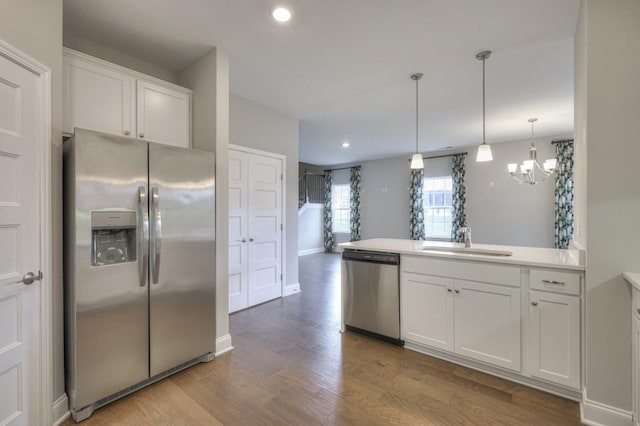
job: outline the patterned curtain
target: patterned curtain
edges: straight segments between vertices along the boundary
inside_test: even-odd
[[[466,199],[466,191],[464,182],[465,178],[465,162],[466,153],[453,154],[452,169],[452,221],[451,240],[455,242],[464,242],[464,237],[458,232],[461,228],[466,226],[466,215],[465,211]]]
[[[324,191],[323,225],[324,243],[325,252],[333,252],[335,244],[332,226],[332,202],[331,198],[332,190],[332,170],[325,170]]]
[[[357,241],[361,240],[360,211],[360,185],[361,181],[360,172],[361,166],[357,166],[350,169],[350,227],[351,241]]]
[[[574,151],[573,140],[553,141],[556,146],[557,164],[555,179],[555,247],[561,249],[568,249],[570,240],[573,238],[573,207],[574,203],[573,182],[573,161]]]
[[[424,169],[411,169],[410,198],[410,238],[413,240],[424,240],[425,238],[424,218],[423,195]]]

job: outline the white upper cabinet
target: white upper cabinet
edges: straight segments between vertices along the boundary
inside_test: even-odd
[[[64,132],[72,134],[75,127],[122,135],[129,135],[135,133],[135,123],[133,119],[135,112],[135,80],[132,76],[114,69],[78,57],[65,55],[64,70]]]
[[[144,139],[166,144],[189,147],[190,133],[190,104],[191,98],[190,94],[176,91],[160,85],[138,79],[137,86],[137,138]]]
[[[64,119],[63,131],[68,134],[72,134],[75,127],[84,128],[154,142],[190,148],[191,130],[191,90],[139,73],[69,49],[64,49]]]

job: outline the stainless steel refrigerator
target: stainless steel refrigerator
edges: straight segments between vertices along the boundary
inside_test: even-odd
[[[66,383],[71,412],[76,422],[89,417],[95,409],[139,388],[195,363],[213,359],[215,339],[215,213],[214,157],[211,153],[151,143],[76,128],[73,138],[64,143],[65,324],[65,353]]]

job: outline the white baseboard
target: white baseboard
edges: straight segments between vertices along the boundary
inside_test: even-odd
[[[54,421],[53,425],[57,426],[63,423],[70,415],[68,404],[68,398],[66,392],[56,400],[53,404],[53,417]]]
[[[321,253],[325,251],[324,247],[318,247],[320,248],[315,248],[311,249],[301,250],[298,252],[298,256],[304,256],[312,254]]]
[[[296,284],[292,284],[285,286],[284,293],[284,297],[290,296],[290,295],[298,293],[301,291],[300,284],[298,283],[294,283]]]
[[[631,412],[587,399],[586,390],[583,394],[583,401],[580,405],[581,422],[586,425],[595,426],[633,426],[633,416]]]
[[[226,335],[216,339],[215,352],[216,357],[221,355],[232,350],[233,350],[231,334]]]

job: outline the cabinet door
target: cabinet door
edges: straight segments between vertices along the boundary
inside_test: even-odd
[[[511,370],[520,371],[521,367],[521,315],[520,289],[467,281],[461,281],[455,280],[455,353]]]
[[[137,138],[156,142],[190,148],[190,110],[191,98],[189,94],[182,93],[165,87],[138,79],[137,84]]]
[[[548,293],[531,290],[530,295],[527,347],[528,365],[527,371],[529,375],[576,389],[580,389],[580,299],[576,296]]]
[[[229,246],[228,260],[229,274],[229,312],[231,313],[248,307],[248,240],[249,236],[248,225],[248,180],[249,172],[248,153],[233,150],[229,150],[229,232],[228,236]]]
[[[632,320],[632,327],[633,355],[632,366],[633,374],[632,378],[633,398],[633,417],[635,426],[640,426],[640,318],[635,314]]]
[[[404,272],[402,276],[401,289],[401,331],[403,340],[410,341],[450,351],[454,351],[453,301],[453,293],[454,281],[451,279]]]
[[[134,136],[133,119],[135,112],[135,81],[133,77],[105,66],[75,58],[65,57],[64,68],[64,132],[73,133],[75,127],[83,128],[125,136],[129,135]]]

